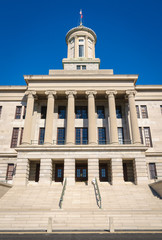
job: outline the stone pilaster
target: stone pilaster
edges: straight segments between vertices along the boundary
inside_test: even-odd
[[[111,163],[112,177],[112,184],[120,184],[124,183],[123,172],[123,168],[122,159],[120,158],[113,158],[115,159],[111,159]]]
[[[86,93],[88,96],[88,134],[89,144],[95,144],[97,143],[96,128],[96,122],[95,105],[95,95],[98,93],[95,91],[86,91]]]
[[[25,158],[26,159],[22,159],[18,158],[17,161],[16,174],[14,178],[13,185],[27,185],[29,176],[29,160]]]
[[[148,185],[148,174],[146,164],[146,160],[145,156],[141,157],[136,157],[134,161],[134,169],[135,183],[138,184],[145,184],[147,183]]]
[[[23,137],[22,144],[31,144],[31,137],[32,121],[33,112],[34,104],[34,95],[37,93],[34,91],[28,91],[24,94],[28,95],[27,103],[26,112],[24,127]]]
[[[54,91],[48,91],[44,93],[47,95],[48,95],[47,109],[46,122],[45,133],[45,137],[44,144],[52,144],[53,142],[53,124],[54,108],[54,97],[56,94],[56,92]]]
[[[41,159],[40,169],[40,173],[39,184],[44,185],[50,185],[52,181],[52,160],[50,159]]]
[[[88,159],[88,181],[90,182],[95,178],[97,178],[98,181],[99,177],[99,159]]]
[[[134,144],[141,144],[141,142],[139,130],[137,116],[135,102],[135,93],[137,92],[133,91],[126,91],[127,96],[128,94],[128,98],[130,113],[131,128],[132,134],[132,139]]]
[[[67,180],[67,185],[75,185],[75,159],[64,159],[64,178],[68,179]]]
[[[115,91],[106,91],[106,93],[108,96],[108,100],[109,112],[110,126],[109,130],[110,128],[110,143],[113,144],[118,144],[118,138],[117,125],[116,112],[115,99],[115,95],[118,93]]]
[[[75,91],[66,91],[66,95],[68,96],[68,105],[67,116],[67,120],[66,137],[66,144],[74,144],[75,142],[75,96],[77,92]]]

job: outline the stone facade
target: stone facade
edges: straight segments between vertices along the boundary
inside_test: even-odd
[[[139,75],[115,75],[112,70],[99,70],[100,60],[95,55],[96,34],[91,29],[80,26],[69,31],[66,38],[66,42],[68,47],[68,57],[63,60],[63,70],[50,70],[48,75],[30,75],[24,76],[27,86],[0,86],[0,104],[1,108],[0,125],[0,181],[6,181],[15,185],[25,185],[32,184],[49,185],[67,178],[68,185],[73,185],[78,181],[86,181],[88,185],[94,178],[114,184],[124,184],[129,181],[138,184],[147,184],[156,180],[155,178],[162,179],[162,127],[161,123],[162,119],[162,86],[146,85],[145,86],[135,85]],[[61,116],[60,111],[64,112],[66,116]],[[45,110],[45,115],[43,118],[43,106]],[[17,129],[14,136],[13,135],[13,129]],[[83,129],[87,129],[86,135]],[[59,107],[63,107],[61,111]],[[20,109],[16,110],[18,106]]]

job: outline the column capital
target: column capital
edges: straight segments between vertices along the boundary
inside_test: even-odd
[[[128,94],[128,97],[134,97],[136,95],[137,91],[133,90],[127,90],[126,93],[127,96]]]
[[[69,97],[73,97],[78,93],[74,90],[68,90],[70,91],[66,91],[65,94]]]
[[[87,95],[89,96],[87,97],[94,97],[97,93],[97,91],[93,90],[89,90],[85,92],[86,94]]]
[[[31,91],[27,90],[25,93],[25,95],[27,95],[29,97],[34,97],[36,95],[36,91]]]
[[[115,90],[107,90],[106,93],[107,96],[113,96],[117,94],[117,91]]]
[[[56,95],[56,91],[46,91],[45,94],[46,95],[49,97],[47,98],[52,97]]]

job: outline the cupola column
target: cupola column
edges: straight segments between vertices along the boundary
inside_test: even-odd
[[[136,111],[135,100],[135,95],[136,91],[126,91],[127,96],[128,94],[128,98],[130,113],[131,128],[132,134],[132,139],[134,144],[139,144],[141,143],[139,130],[138,125],[137,115]]]
[[[118,144],[118,136],[117,127],[116,112],[115,99],[115,95],[118,93],[115,91],[106,91],[106,93],[108,97],[109,114],[110,124],[110,143],[113,144]]]
[[[85,57],[88,58],[88,36],[85,36]]]
[[[66,138],[66,144],[74,144],[75,140],[75,95],[78,93],[75,91],[67,91],[65,92],[68,97],[68,102],[67,117],[67,121]]]
[[[46,91],[45,94],[48,95],[47,110],[46,122],[45,133],[45,138],[44,143],[47,144],[52,144],[53,142],[53,123],[54,107],[54,100],[56,93],[55,91]]]
[[[95,95],[98,93],[95,91],[86,91],[86,93],[88,96],[88,134],[89,144],[95,144],[97,143],[96,132],[96,122],[95,105]]]
[[[75,56],[73,57],[78,58],[78,38],[79,37],[75,36],[75,42],[74,46],[75,52]]]
[[[32,124],[32,120],[34,105],[34,95],[36,95],[36,92],[34,91],[28,91],[25,93],[28,97],[27,98],[27,102],[26,113],[24,127],[23,137],[22,144],[31,144],[31,132]]]

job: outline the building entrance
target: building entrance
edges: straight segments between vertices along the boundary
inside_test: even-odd
[[[63,182],[64,174],[64,164],[63,163],[61,164],[55,164],[55,181],[58,182]]]
[[[100,163],[99,166],[99,177],[101,182],[105,182],[108,181],[108,168],[107,163]]]
[[[87,181],[88,179],[88,170],[87,163],[76,163],[76,167],[75,180],[78,182]]]

